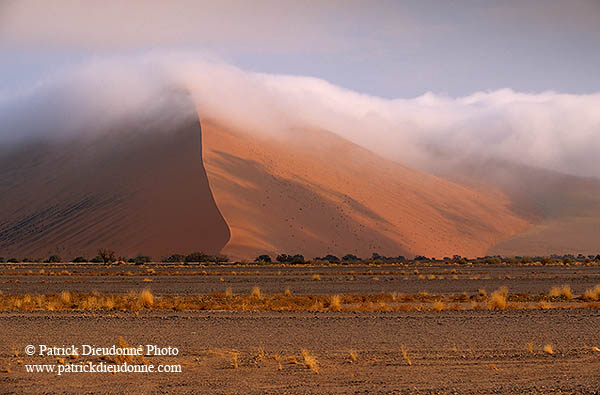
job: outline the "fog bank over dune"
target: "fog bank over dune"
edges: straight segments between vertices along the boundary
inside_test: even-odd
[[[324,129],[338,134],[362,146],[412,167],[428,168],[442,156],[457,159],[480,156],[540,167],[581,176],[600,177],[595,157],[600,145],[600,94],[576,95],[553,92],[531,93],[516,92],[510,89],[474,93],[468,96],[455,98],[429,92],[413,99],[390,100],[350,91],[316,78],[248,72],[214,59],[183,53],[156,53],[147,55],[97,59],[42,79],[26,90],[0,93],[0,141],[3,146],[31,137],[57,138],[82,133],[99,133],[123,119],[161,112],[160,121],[170,122],[191,110],[169,92],[182,90],[190,93],[196,103],[200,119],[209,119],[247,133],[264,133],[283,138],[290,133],[301,133],[307,129]]]

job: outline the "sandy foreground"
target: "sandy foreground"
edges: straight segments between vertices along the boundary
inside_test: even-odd
[[[505,393],[592,392],[600,389],[600,353],[591,348],[600,344],[600,311],[579,309],[572,310],[420,312],[404,313],[230,313],[222,312],[193,313],[147,312],[136,317],[133,313],[101,314],[63,313],[1,313],[0,318],[0,367],[12,371],[0,373],[0,388],[3,393],[58,393],[62,392],[141,393],[259,393],[400,392],[404,393],[491,392]],[[92,344],[107,346],[116,343],[120,335],[131,345],[148,344],[178,347],[180,356],[147,357],[150,364],[181,364],[182,373],[76,373],[59,375],[48,373],[26,373],[25,363],[54,363],[54,357],[31,357],[24,355],[23,348],[29,344],[69,345]],[[313,372],[304,364],[300,349],[305,349],[317,359],[318,373]],[[76,360],[67,359],[66,363],[87,361],[100,362],[99,358],[81,356]],[[548,354],[541,349],[547,344],[552,344],[554,354]],[[352,361],[349,350],[356,350],[356,361]],[[234,352],[238,357],[238,367],[234,368]],[[533,351],[528,351],[528,343],[532,343]]]

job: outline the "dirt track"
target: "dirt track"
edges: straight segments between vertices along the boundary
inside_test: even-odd
[[[593,392],[599,389],[600,352],[593,351],[591,347],[600,345],[600,314],[597,310],[495,311],[388,313],[319,313],[315,314],[253,313],[141,313],[137,318],[133,314],[7,313],[0,314],[0,368],[10,367],[11,373],[0,373],[0,388],[4,392],[30,393],[51,392],[167,392],[241,393],[250,392],[354,392],[367,390],[371,392],[497,392],[501,393]],[[184,372],[165,374],[72,374],[59,377],[48,373],[26,373],[17,360],[27,363],[54,363],[51,357],[28,357],[22,353],[26,344],[95,344],[105,346],[114,345],[121,335],[131,344],[153,344],[178,347],[182,354],[176,357],[150,357],[149,363],[181,364]],[[319,361],[319,374],[314,373],[303,365],[300,351],[304,347]],[[239,367],[234,370],[230,351],[239,352]],[[544,344],[553,344],[554,354],[550,355],[541,350]],[[349,363],[349,349],[357,350],[357,362]],[[403,344],[413,365],[408,365],[401,352]],[[276,353],[282,356],[282,372],[273,357]],[[256,360],[260,346],[266,352],[263,360]],[[288,364],[287,357],[294,355],[300,364]],[[530,341],[535,350],[531,354],[526,347]],[[91,360],[82,356],[78,361]],[[14,350],[21,351],[15,358]]]

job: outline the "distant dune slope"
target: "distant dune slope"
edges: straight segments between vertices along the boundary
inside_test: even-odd
[[[500,194],[477,191],[394,163],[327,131],[305,130],[290,133],[286,138],[270,137],[230,130],[208,120],[203,122],[203,144],[205,165],[214,197],[231,231],[231,238],[223,252],[236,257],[250,257],[263,253],[301,253],[311,258],[329,253],[340,255],[348,252],[367,257],[373,252],[389,255],[416,254],[439,257],[456,254],[474,256],[483,254],[493,245],[526,229],[530,224],[511,211],[508,199]]]
[[[138,254],[146,254],[158,259],[167,254],[197,251],[218,253],[229,239],[229,231],[211,195],[201,157],[200,125],[196,117],[166,129],[157,127],[151,122],[130,122],[96,137],[81,137],[62,142],[38,140],[16,148],[5,148],[0,154],[0,255],[37,258],[56,253],[68,259],[81,254],[92,258],[100,247],[114,249],[118,255],[131,256]]]
[[[529,218],[535,224],[527,230],[490,247],[489,254],[516,255],[542,255],[571,253],[596,254],[600,251],[600,179],[585,178],[562,174],[554,171],[492,160],[479,160],[471,157],[469,160],[446,166],[438,174],[469,185],[500,189],[511,199],[513,210]]]

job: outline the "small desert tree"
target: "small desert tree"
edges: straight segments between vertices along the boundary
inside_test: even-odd
[[[110,263],[115,261],[116,260],[115,256],[115,252],[109,249],[103,248],[102,248],[98,250],[98,255],[102,260],[104,264]]]
[[[62,260],[60,256],[58,255],[51,255],[47,260],[46,262],[51,263],[60,263]]]

